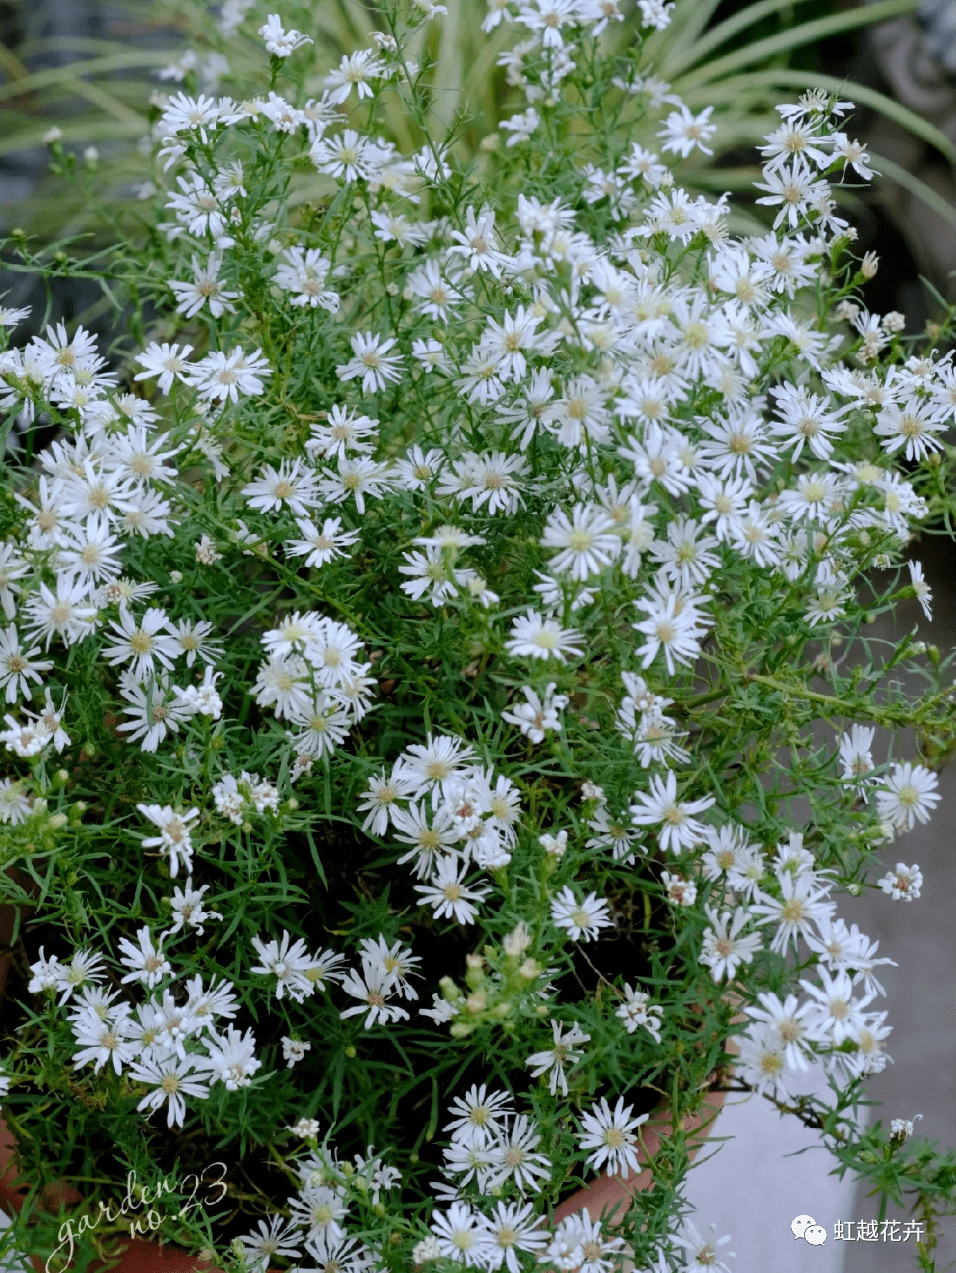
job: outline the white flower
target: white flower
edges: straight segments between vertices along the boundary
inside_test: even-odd
[[[507,1181],[512,1181],[522,1194],[529,1188],[535,1191],[540,1190],[550,1177],[553,1165],[547,1156],[535,1151],[541,1140],[541,1136],[532,1120],[527,1115],[518,1115],[512,1121],[508,1129],[497,1134],[497,1141],[491,1152],[491,1167],[489,1175],[489,1186],[492,1191],[500,1187]]]
[[[798,936],[805,936],[809,931],[810,924],[824,922],[832,917],[836,905],[828,900],[829,884],[821,887],[817,878],[813,873],[794,875],[786,871],[777,877],[782,896],[778,899],[757,888],[756,893],[758,901],[752,908],[753,914],[765,916],[759,923],[777,923],[777,929],[770,947],[773,952],[784,954],[791,941],[796,948]]]
[[[251,940],[261,962],[251,967],[250,972],[276,977],[275,991],[277,999],[281,1000],[286,992],[299,1004],[315,990],[315,983],[305,975],[313,962],[302,939],[291,941],[289,932],[283,930],[280,941],[272,939],[266,943],[256,936]]]
[[[589,893],[583,902],[579,901],[570,887],[566,885],[551,903],[551,918],[555,926],[567,932],[573,941],[581,940],[586,941],[594,939],[602,928],[613,926],[613,922],[610,917],[608,901],[598,898],[594,892]]]
[[[669,769],[665,780],[657,775],[651,776],[651,793],[636,792],[635,798],[636,803],[630,806],[632,823],[637,826],[660,826],[658,837],[661,849],[676,853],[700,843],[705,837],[706,827],[694,816],[710,808],[715,804],[715,797],[710,796],[694,801],[678,802],[676,774]]]
[[[311,1048],[310,1043],[285,1036],[281,1039],[283,1057],[287,1063],[287,1068],[291,1068],[300,1061]]]
[[[635,651],[642,656],[642,667],[648,669],[659,652],[663,650],[668,673],[673,676],[677,665],[689,665],[699,653],[706,630],[701,624],[702,617],[699,612],[686,605],[675,592],[668,596],[654,595],[635,601],[635,606],[648,614],[646,619],[630,626],[646,637],[646,642]]]
[[[881,819],[889,823],[899,831],[911,831],[916,822],[927,823],[941,798],[938,792],[938,780],[935,774],[923,765],[907,762],[896,764],[890,774],[884,776],[876,795],[878,812]]]
[[[500,127],[511,134],[506,144],[511,147],[529,139],[538,128],[542,119],[533,106],[523,112],[517,113],[506,120],[501,121]]]
[[[329,411],[324,420],[310,425],[311,438],[306,442],[306,450],[312,457],[337,458],[352,450],[369,453],[374,449],[379,427],[379,423],[366,415],[348,409],[340,405],[335,405]]]
[[[401,767],[401,762],[395,762],[389,777],[384,771],[379,775],[373,775],[369,777],[367,789],[361,793],[360,799],[366,803],[359,804],[359,812],[367,814],[362,825],[362,830],[382,838],[387,831],[392,813],[400,811],[395,807],[395,801],[410,797],[418,787],[412,777],[404,773]]]
[[[305,516],[309,508],[318,503],[314,473],[307,469],[301,458],[291,460],[283,459],[278,470],[268,464],[263,467],[258,478],[241,489],[249,506],[259,512],[281,512],[287,508],[298,516]]]
[[[793,448],[791,459],[797,460],[805,444],[820,460],[827,460],[833,451],[833,436],[844,432],[848,426],[839,418],[850,408],[845,406],[834,412],[829,410],[830,400],[828,396],[821,397],[808,393],[804,388],[785,383],[769,390],[776,401],[776,410],[780,420],[772,426],[773,432],[784,438],[784,446]]]
[[[419,1265],[432,1262],[442,1257],[442,1246],[436,1237],[431,1235],[416,1244],[412,1251],[412,1259],[415,1264]]]
[[[460,501],[471,498],[473,513],[483,509],[491,514],[514,515],[524,504],[520,481],[527,473],[527,462],[519,455],[507,455],[499,450],[480,454],[468,452],[453,464],[453,472],[443,474],[438,489],[438,495],[453,495]]]
[[[865,780],[872,772],[874,767],[871,749],[875,733],[875,728],[854,724],[849,731],[843,734],[839,747],[839,754],[842,765],[842,778],[855,784],[858,792],[862,795],[869,784]]]
[[[302,538],[285,542],[284,548],[288,555],[305,557],[304,566],[318,568],[337,558],[345,558],[349,554],[344,550],[355,544],[359,537],[357,532],[343,531],[341,517],[325,518],[320,528],[307,518],[297,518],[297,525]]]
[[[362,392],[367,395],[376,392],[384,392],[388,384],[402,380],[402,355],[388,353],[398,343],[394,337],[384,338],[376,333],[355,333],[350,342],[354,356],[350,361],[335,368],[340,381],[348,381],[362,376]]]
[[[304,708],[293,707],[289,714],[290,726],[298,726],[298,731],[288,733],[297,753],[315,758],[330,754],[345,741],[353,721],[347,712],[343,711],[326,691],[320,690]]]
[[[439,861],[434,868],[429,885],[415,885],[415,891],[420,895],[422,903],[430,906],[436,918],[453,918],[460,924],[473,924],[478,914],[476,904],[486,900],[491,890],[485,886],[466,886],[463,881],[467,871],[467,864],[453,855]]]
[[[669,26],[674,7],[674,3],[669,3],[665,0],[638,0],[638,6],[641,12],[642,25],[657,30],[664,30]]]
[[[639,1165],[636,1129],[648,1120],[648,1113],[632,1119],[633,1105],[624,1106],[623,1097],[619,1097],[612,1113],[606,1098],[594,1104],[590,1112],[582,1115],[583,1131],[578,1134],[579,1147],[583,1150],[592,1150],[587,1159],[587,1165],[597,1170],[605,1168],[610,1175],[624,1175],[626,1170],[634,1172],[639,1171]]]
[[[41,580],[37,593],[30,596],[23,609],[31,635],[45,637],[44,648],[48,650],[53,636],[57,636],[68,646],[80,641],[93,630],[96,620],[96,608],[90,603],[89,585],[76,576],[62,576],[57,577],[55,593]],[[0,547],[0,561],[2,561],[2,547]],[[8,617],[14,617],[12,608]]]
[[[174,1053],[165,1059],[148,1059],[144,1056],[129,1067],[128,1077],[134,1081],[146,1084],[154,1088],[137,1104],[137,1110],[153,1112],[167,1102],[167,1127],[182,1126],[185,1120],[186,1110],[185,1095],[207,1100],[209,1093],[208,1084],[195,1076],[197,1058],[191,1055],[183,1059]]]
[[[800,984],[811,998],[810,1024],[821,1031],[833,1046],[838,1047],[848,1039],[856,1041],[867,1020],[862,1010],[874,999],[874,991],[866,992],[859,998],[853,999],[854,979],[846,972],[830,973],[819,967],[816,971],[822,984],[818,986],[802,978]]]
[[[312,39],[293,29],[285,31],[281,24],[280,14],[270,14],[266,22],[258,29],[258,33],[264,40],[267,50],[275,56],[283,58],[289,57],[295,50],[303,45],[313,43]]]
[[[243,1033],[229,1025],[225,1036],[214,1036],[206,1042],[208,1056],[201,1065],[213,1072],[218,1080],[231,1092],[250,1085],[252,1077],[263,1063],[254,1057],[255,1039],[250,1030]]]
[[[912,1120],[896,1119],[891,1120],[890,1128],[892,1137],[901,1141],[905,1140],[914,1134],[914,1122],[923,1118],[922,1114],[916,1114]]]
[[[922,564],[911,560],[908,564],[911,578],[911,585],[928,621],[932,622],[932,592],[929,584],[925,581]]]
[[[260,396],[264,391],[263,379],[272,375],[272,371],[259,348],[249,355],[240,348],[236,348],[230,353],[215,351],[208,354],[200,361],[191,365],[189,373],[189,381],[197,390],[201,397],[220,402],[229,401],[237,403],[240,396]]]
[[[366,510],[365,497],[382,498],[392,485],[392,478],[387,464],[377,462],[364,455],[349,457],[340,452],[337,472],[327,468],[323,469],[318,492],[327,501],[338,504],[344,503],[350,497],[354,498],[356,511],[363,516]]]
[[[382,77],[385,72],[384,64],[377,59],[373,51],[369,49],[361,49],[350,55],[343,54],[338,68],[325,76],[324,83],[328,102],[339,106],[347,101],[354,86],[359,101],[373,96],[373,89],[368,81]]]
[[[432,1230],[437,1243],[440,1255],[456,1263],[472,1266],[481,1266],[492,1252],[491,1238],[481,1223],[481,1217],[465,1203],[453,1202],[446,1212],[434,1214],[431,1223]]]
[[[43,685],[40,673],[48,671],[53,667],[53,662],[40,660],[34,657],[40,653],[40,648],[29,643],[22,643],[15,624],[11,624],[4,630],[0,630],[0,689],[4,689],[6,702],[13,705],[21,695],[29,702],[32,698],[31,681]]]
[[[483,1146],[492,1145],[499,1132],[504,1132],[507,1120],[515,1113],[511,1107],[512,1096],[505,1091],[489,1092],[485,1084],[477,1085],[473,1084],[464,1097],[455,1097],[452,1102],[450,1112],[455,1115],[452,1121],[444,1126],[443,1131],[451,1133],[456,1141]]]
[[[662,149],[686,158],[697,148],[710,156],[714,152],[705,144],[716,134],[717,126],[709,122],[714,106],[707,107],[695,117],[685,105],[681,105],[680,109],[669,114],[662,127],[656,134],[664,143]]]
[[[502,267],[507,264],[508,258],[500,251],[495,230],[495,212],[489,208],[484,208],[476,215],[474,208],[468,207],[464,230],[451,230],[451,237],[457,242],[448,249],[450,253],[465,258],[470,271],[487,271],[497,278],[501,277]]]
[[[188,720],[192,714],[191,706],[183,703],[167,684],[152,679],[142,684],[136,682],[120,684],[122,696],[131,705],[123,708],[123,713],[133,718],[116,727],[119,731],[128,733],[130,741],[140,741],[141,750],[154,753],[170,731],[177,733],[181,723]]]
[[[564,41],[561,31],[562,26],[574,24],[581,19],[580,7],[576,0],[527,0],[519,9],[516,20],[537,34],[544,49],[563,49]]]
[[[187,382],[188,355],[192,352],[193,346],[164,343],[160,344],[153,341],[134,360],[146,369],[133,378],[138,381],[158,376],[158,387],[164,394],[168,394],[175,380]]]
[[[0,740],[5,744],[6,748],[21,758],[31,758],[38,755],[52,740],[50,733],[41,722],[22,724],[11,715],[7,714],[4,719],[9,728],[0,732]]]
[[[130,1008],[125,1004],[113,1009],[109,1018],[104,1020],[97,1012],[91,1009],[82,1010],[72,1021],[72,1027],[78,1050],[73,1053],[73,1068],[77,1068],[94,1061],[94,1069],[97,1073],[105,1064],[110,1063],[116,1075],[122,1075],[124,1066],[134,1061],[140,1051],[133,1039],[136,1033],[135,1025],[129,1020]]]
[[[687,880],[681,875],[664,870],[661,874],[661,881],[664,886],[667,901],[673,905],[688,908],[695,904],[697,893],[697,886],[694,880]]]
[[[525,615],[516,617],[512,622],[511,637],[505,644],[505,650],[514,657],[542,659],[554,658],[563,663],[567,661],[567,656],[579,657],[584,653],[579,644],[582,635],[575,630],[563,628],[554,618],[541,615],[529,609]]]
[[[418,879],[426,879],[432,872],[438,855],[453,849],[460,837],[460,830],[455,824],[452,812],[446,808],[438,808],[429,821],[424,803],[412,803],[406,811],[395,806],[391,814],[396,839],[401,843],[412,845],[412,849],[399,858],[399,864],[414,861],[413,871]]]
[[[222,265],[221,254],[212,253],[204,267],[197,256],[192,257],[194,282],[169,281],[169,286],[178,299],[177,312],[188,318],[193,317],[207,304],[213,317],[219,317],[224,313],[235,313],[235,307],[229,302],[238,298],[240,293],[227,290],[219,281],[219,272]],[[166,367],[171,360],[167,355],[161,362],[163,377],[167,382],[166,393],[174,375]],[[180,363],[180,372],[184,365],[181,358],[171,359]]]
[[[565,1097],[568,1092],[565,1066],[579,1059],[583,1053],[577,1049],[577,1045],[588,1042],[591,1036],[582,1032],[578,1023],[572,1023],[566,1032],[561,1022],[552,1019],[550,1023],[552,1029],[553,1041],[551,1048],[533,1054],[526,1059],[525,1065],[531,1069],[533,1077],[538,1077],[545,1073],[549,1074],[549,1089],[553,1097],[560,1090]]]
[[[199,809],[192,808],[178,814],[169,806],[138,804],[136,808],[160,829],[160,835],[144,838],[142,842],[144,848],[157,848],[169,854],[170,864],[170,876],[175,879],[179,871],[180,859],[185,863],[188,872],[191,868],[192,858],[191,825],[200,815]]]
[[[289,1127],[293,1134],[305,1139],[317,1137],[321,1126],[318,1120],[302,1118],[298,1120],[295,1124]]]
[[[352,969],[342,979],[342,989],[348,994],[362,1001],[355,1006],[340,1012],[342,1019],[365,1013],[364,1029],[369,1029],[380,1021],[385,1024],[400,1020],[409,1020],[409,1014],[396,1004],[388,1002],[388,998],[395,985],[395,976],[379,964],[363,955],[361,976]]]
[[[264,1219],[258,1221],[258,1233],[252,1232],[241,1236],[238,1240],[241,1244],[247,1263],[259,1273],[264,1273],[273,1256],[288,1258],[299,1257],[301,1253],[295,1225],[280,1216],[272,1216],[267,1223]]]
[[[726,1273],[732,1273],[729,1267],[718,1257],[718,1249],[731,1240],[729,1235],[717,1239],[715,1226],[710,1226],[710,1235],[705,1239],[690,1220],[684,1220],[682,1233],[674,1236],[674,1240],[687,1251],[687,1261],[685,1266],[688,1273],[715,1273],[718,1269]],[[728,1252],[728,1258],[736,1258],[734,1253]]]
[[[172,194],[166,205],[187,228],[190,234],[198,237],[208,233],[218,240],[226,235],[227,224],[223,209],[216,194],[200,174],[194,172],[176,179],[181,192]],[[184,153],[186,147],[182,146],[175,153]]]
[[[143,926],[136,934],[138,946],[123,938],[119,939],[119,947],[124,953],[119,963],[132,970],[121,979],[123,984],[139,981],[151,989],[172,972],[172,968],[162,951],[162,935],[157,944],[154,944],[148,927]]]
[[[337,313],[341,301],[338,293],[326,287],[325,282],[331,267],[330,261],[323,257],[318,249],[304,249],[298,245],[285,249],[284,262],[280,263],[275,274],[275,283],[285,291],[293,293],[291,304],[298,307],[322,308],[331,313]]]
[[[223,702],[216,688],[216,683],[224,673],[214,671],[212,667],[207,665],[204,669],[202,682],[198,685],[193,684],[184,688],[177,686],[172,687],[178,697],[178,702],[186,706],[191,712],[217,720],[221,718],[223,709]]]
[[[112,631],[119,639],[116,644],[104,648],[102,652],[110,666],[129,662],[132,675],[138,680],[154,674],[156,662],[164,668],[170,668],[180,652],[179,642],[172,632],[166,611],[159,608],[149,608],[138,620],[125,606],[120,606],[119,621],[111,624]]]
[[[642,1025],[657,1043],[661,1043],[660,1027],[664,1009],[659,1005],[649,1003],[649,995],[645,992],[633,989],[628,983],[624,983],[623,988],[626,1000],[616,1010],[615,1015],[623,1021],[628,1034],[632,1034]]]
[[[548,560],[550,568],[558,574],[567,574],[573,581],[583,581],[592,575],[598,574],[614,561],[621,551],[622,544],[614,519],[598,506],[577,504],[572,510],[571,518],[559,507],[550,515],[540,542],[545,547],[556,547],[562,550]]]
[[[878,881],[878,885],[884,892],[895,900],[902,900],[912,901],[919,897],[923,880],[923,876],[917,864],[908,867],[903,863],[897,863],[895,871],[890,871]]]
[[[182,930],[185,924],[194,929],[199,936],[204,933],[204,921],[224,918],[221,913],[206,910],[203,895],[211,886],[203,885],[197,889],[193,889],[192,878],[188,876],[184,889],[175,886],[172,898],[168,899],[173,915],[172,925],[169,931],[174,933]]]
[[[705,932],[700,962],[710,967],[714,981],[733,980],[740,963],[751,963],[754,955],[764,946],[759,934],[740,935],[740,931],[749,918],[747,912],[743,907],[737,906],[732,919],[729,911],[718,912],[707,905],[705,911],[712,927]]]
[[[317,139],[312,145],[310,156],[318,171],[344,181],[351,182],[359,179],[370,180],[380,173],[383,164],[387,159],[387,155],[375,142],[352,129],[345,129],[337,137]]]
[[[827,1035],[815,1021],[816,1008],[812,1001],[799,1006],[797,996],[789,993],[783,1001],[776,994],[763,992],[757,995],[761,1007],[748,1006],[747,1013],[753,1019],[761,1022],[765,1029],[767,1039],[781,1048],[786,1066],[793,1070],[809,1070],[812,1057],[808,1047],[810,1043],[827,1043]]]
[[[495,1270],[505,1267],[511,1273],[520,1273],[522,1267],[519,1260],[521,1254],[536,1255],[548,1245],[549,1236],[541,1218],[535,1214],[535,1205],[533,1201],[521,1202],[509,1202],[497,1201],[490,1217],[481,1217],[491,1243],[491,1251],[486,1257],[488,1269]]]
[[[893,454],[901,450],[907,461],[923,460],[929,452],[939,451],[943,447],[942,435],[950,425],[947,417],[953,413],[943,404],[938,404],[914,396],[901,405],[893,402],[885,404],[879,414],[874,433],[884,439],[882,446],[887,453]]]
[[[536,744],[542,743],[547,731],[557,731],[562,729],[562,724],[558,713],[568,705],[569,699],[567,695],[555,695],[556,683],[551,681],[545,689],[543,700],[529,685],[521,688],[527,702],[514,705],[511,709],[502,712],[502,719],[517,726],[522,734]]]

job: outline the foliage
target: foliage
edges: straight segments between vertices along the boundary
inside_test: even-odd
[[[894,646],[870,637],[872,619],[930,591],[907,549],[922,523],[951,525],[955,378],[949,312],[930,333],[906,336],[904,316],[867,314],[862,290],[877,268],[831,199],[831,184],[869,175],[867,152],[845,132],[849,104],[820,91],[778,110],[758,191],[775,224],[734,238],[727,203],[687,191],[720,133],[708,100],[690,107],[649,73],[665,64],[668,9],[643,0],[641,38],[609,7],[569,0],[490,10],[518,102],[484,139],[468,141],[482,115],[451,114],[436,87],[457,17],[425,2],[369,6],[363,49],[323,76],[295,5],[266,20],[234,0],[221,17],[249,65],[231,98],[202,96],[187,66],[181,92],[154,105],[150,188],[122,217],[99,195],[95,172],[51,138],[51,161],[113,231],[108,250],[11,236],[4,249],[25,276],[94,281],[112,318],[109,346],[61,325],[0,356],[9,462],[0,495],[0,683],[7,700],[0,834],[6,900],[35,909],[15,936],[16,1015],[5,1014],[4,1110],[31,1180],[71,1179],[114,1216],[76,1239],[81,1262],[129,1226],[117,1202],[130,1174],[155,1199],[164,1239],[216,1252],[224,1267],[540,1267],[617,1268],[627,1247],[642,1270],[716,1264],[721,1250],[681,1223],[692,1139],[684,1128],[713,1088],[758,1091],[822,1130],[837,1160],[895,1202],[912,1193],[924,1230],[918,1258],[931,1269],[937,1217],[953,1207],[953,1161],[903,1128],[858,1130],[866,1077],[886,1064],[876,947],[836,917],[836,896],[877,887],[904,906],[919,898],[920,869],[879,857],[939,803],[935,772],[956,746],[951,658],[911,636]],[[660,1107],[672,1126],[652,1164],[654,1183],[614,1226],[552,1220],[553,1207],[598,1170],[635,1167],[641,1126]],[[701,67],[721,41],[676,8],[684,86],[711,90],[747,60]],[[64,1216],[47,1216],[32,1198],[19,1227],[43,1259],[62,1247]],[[800,1092],[820,1066],[830,1079],[831,1103]],[[344,22],[346,9],[326,4],[319,21]]]

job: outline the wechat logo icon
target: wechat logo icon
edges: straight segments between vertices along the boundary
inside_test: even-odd
[[[808,1215],[799,1215],[792,1220],[791,1229],[796,1239],[802,1238],[810,1244],[816,1246],[825,1244],[827,1238],[827,1232],[824,1227],[817,1225],[813,1217]]]

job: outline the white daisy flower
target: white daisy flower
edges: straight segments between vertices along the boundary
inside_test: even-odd
[[[551,903],[551,918],[556,927],[567,932],[572,940],[588,941],[594,939],[602,928],[614,926],[609,911],[609,905],[606,900],[598,898],[594,892],[589,893],[583,901],[579,901],[570,887],[566,885]]]
[[[938,790],[938,777],[923,765],[906,762],[896,764],[891,772],[883,777],[876,794],[877,807],[880,818],[889,823],[898,831],[911,831],[916,822],[927,823],[941,798]]]
[[[610,1175],[624,1175],[626,1170],[636,1173],[639,1169],[638,1148],[636,1130],[649,1119],[648,1113],[632,1118],[633,1105],[624,1105],[623,1097],[619,1097],[613,1112],[609,1107],[607,1099],[603,1097],[591,1107],[591,1111],[582,1115],[583,1130],[578,1134],[579,1149],[592,1151],[587,1158],[587,1165],[597,1171],[605,1168]]]

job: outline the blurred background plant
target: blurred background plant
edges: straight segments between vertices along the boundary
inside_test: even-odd
[[[861,238],[913,265],[900,284],[911,287],[918,271],[943,293],[951,295],[955,265],[956,65],[949,26],[956,26],[956,0],[723,0],[676,0],[671,24],[649,40],[657,75],[695,111],[712,105],[718,127],[713,156],[684,177],[686,186],[738,193],[737,229],[754,215],[741,198],[759,172],[753,144],[777,122],[773,104],[815,86],[853,98],[866,117],[854,119],[856,135],[866,138],[874,165],[888,180],[879,187],[891,223],[909,246],[881,243],[867,194],[847,184],[840,193],[861,229]],[[0,5],[0,103],[4,124],[0,138],[0,195],[4,229],[20,224],[38,241],[50,243],[89,233],[91,247],[108,242],[117,216],[135,215],[137,199],[149,196],[141,147],[155,115],[158,92],[225,92],[252,67],[258,45],[253,33],[269,4],[226,0],[215,30],[201,20],[209,7],[203,0],[42,0],[36,5],[21,3]],[[481,147],[518,102],[499,57],[508,42],[502,25],[484,32],[487,0],[453,0],[442,20],[420,25],[415,56],[429,67],[434,112],[455,134],[460,159],[482,159]],[[316,35],[309,91],[318,97],[323,76],[343,55],[372,44],[373,21],[365,5],[344,0],[320,4],[302,3],[298,26]],[[610,25],[605,36],[626,69],[637,40],[634,19]],[[417,140],[396,93],[389,124],[394,142],[406,149]],[[62,135],[51,163],[47,139],[52,128]],[[9,304],[27,300],[8,277]],[[888,293],[887,305],[913,313],[914,295],[907,306]],[[75,168],[78,180],[62,182],[63,168]]]

